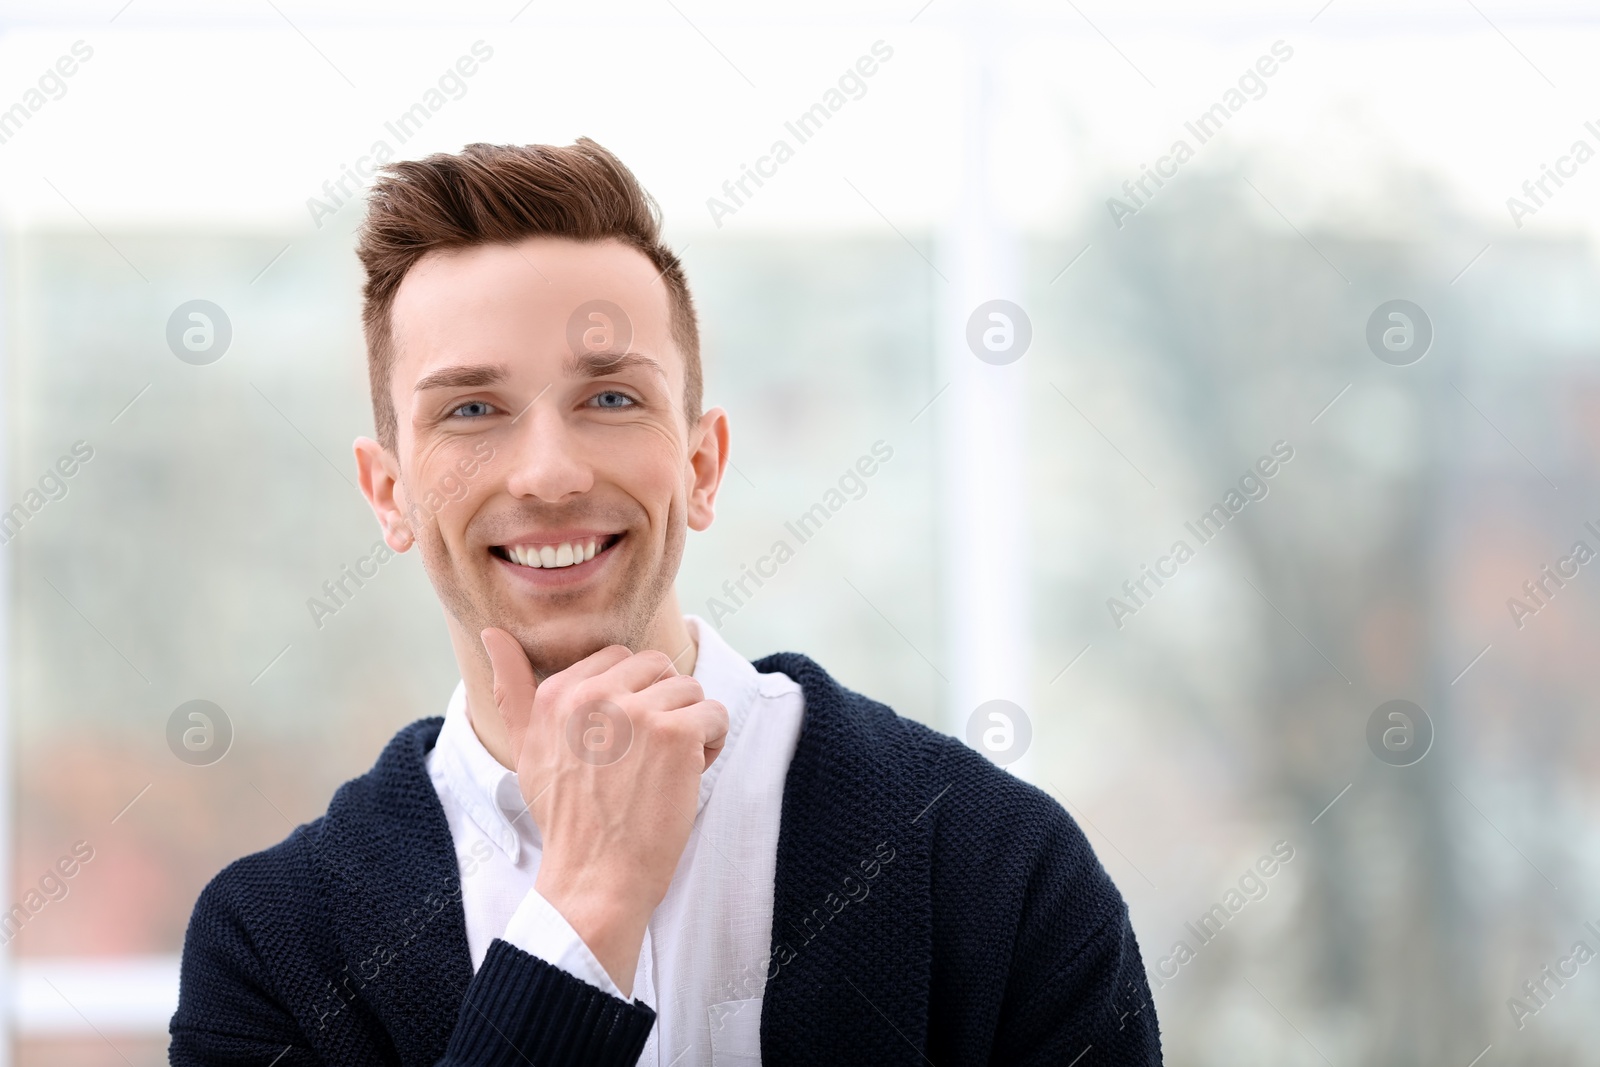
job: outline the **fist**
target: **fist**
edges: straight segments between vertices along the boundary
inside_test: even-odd
[[[508,733],[520,790],[541,835],[543,851],[535,887],[569,921],[624,992],[629,991],[646,923],[666,892],[691,831],[697,808],[700,776],[720,754],[728,729],[728,712],[719,702],[708,700],[694,677],[679,674],[666,654],[653,650],[635,653],[620,645],[609,646],[536,684],[532,668],[520,645],[506,631],[490,628],[480,635],[491,660],[495,704]]]

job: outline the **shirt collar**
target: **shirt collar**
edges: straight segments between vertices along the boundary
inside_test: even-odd
[[[435,748],[446,785],[478,828],[516,864],[524,847],[542,848],[540,833],[521,796],[515,773],[501,765],[482,744],[468,718],[464,683],[459,681],[450,699]],[[760,689],[760,673],[699,616],[687,615],[684,622],[695,629],[699,647],[693,676],[700,682],[706,698],[722,703],[729,713],[729,731],[721,755],[701,777],[696,814],[704,807],[722,770],[734,753],[735,744]]]
[[[468,716],[464,682],[458,682],[449,702],[435,748],[445,782],[463,809],[481,831],[516,864],[520,852],[519,833],[531,834],[532,844],[539,845],[537,825],[525,811],[514,772],[508,770],[489,753],[475,733]]]

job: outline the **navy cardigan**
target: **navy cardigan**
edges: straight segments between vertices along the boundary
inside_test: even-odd
[[[762,1063],[1145,1065],[1161,1063],[1157,1021],[1125,903],[1071,817],[1051,797],[998,768],[972,749],[842,687],[807,657],[780,653],[757,662],[759,671],[786,673],[805,691],[803,724],[783,793],[776,867],[772,949],[759,1020]],[[475,975],[470,962],[456,857],[444,814],[423,763],[443,720],[431,717],[400,730],[368,773],[339,788],[324,816],[298,827],[282,843],[231,864],[204,889],[194,909],[183,949],[180,1003],[171,1023],[170,1062],[178,1067],[633,1064],[655,1020],[650,1006],[618,999],[497,938]],[[759,976],[731,976],[728,1001],[760,995]]]

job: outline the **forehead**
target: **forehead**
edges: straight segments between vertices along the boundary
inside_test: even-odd
[[[491,244],[428,253],[407,272],[397,292],[390,317],[396,351],[392,380],[397,393],[409,393],[412,384],[431,370],[458,363],[504,362],[515,375],[520,366],[562,362],[573,353],[573,342],[596,324],[588,315],[597,304],[632,351],[656,356],[681,387],[684,367],[670,336],[670,298],[654,264],[641,252],[618,241],[580,242],[560,238],[534,237],[511,244]]]

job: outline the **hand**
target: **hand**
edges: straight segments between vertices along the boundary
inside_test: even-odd
[[[664,896],[688,839],[697,807],[700,776],[720,754],[728,730],[728,713],[722,704],[707,699],[694,677],[678,674],[666,654],[653,650],[635,653],[620,645],[609,646],[535,685],[532,668],[520,645],[505,631],[491,627],[480,634],[492,665],[494,698],[509,739],[521,792],[542,835],[543,851],[535,888],[572,926],[625,995],[630,996],[647,921]]]

